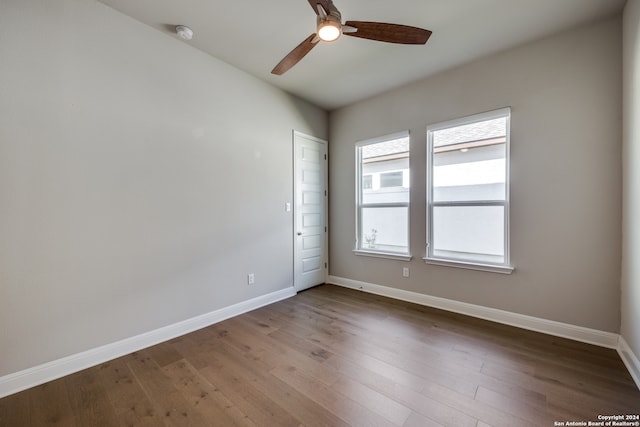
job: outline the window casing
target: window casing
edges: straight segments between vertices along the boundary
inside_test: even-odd
[[[356,242],[354,254],[409,260],[409,194],[410,190],[409,175],[409,133],[406,131],[356,143]]]
[[[509,256],[509,156],[510,134],[510,107],[428,126],[427,131],[427,243],[425,262],[505,273],[512,273]]]

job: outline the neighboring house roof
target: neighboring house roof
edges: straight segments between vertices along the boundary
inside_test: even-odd
[[[456,144],[473,141],[497,138],[502,137],[506,135],[506,118],[502,117],[496,119],[488,120],[456,127],[439,130],[433,132],[434,138],[434,146],[437,147]]]
[[[506,118],[502,117],[496,119],[488,120],[434,131],[434,147],[440,147],[459,144],[467,142],[490,140],[506,136]],[[409,136],[396,139],[362,146],[362,158],[370,161],[375,158],[386,157],[390,156],[397,159],[399,153],[400,154],[409,152]],[[378,161],[382,159],[377,159],[373,161]]]
[[[378,157],[391,155],[408,152],[409,150],[409,137],[403,137],[401,138],[382,142],[363,146],[362,149],[362,159],[368,159]]]

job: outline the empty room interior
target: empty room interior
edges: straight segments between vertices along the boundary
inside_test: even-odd
[[[640,425],[640,0],[459,0],[333,0],[229,1],[111,0],[0,0],[0,426],[232,425],[496,426]]]

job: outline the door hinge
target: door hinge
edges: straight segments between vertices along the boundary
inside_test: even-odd
[[[324,154],[324,160],[327,160],[327,154]]]
[[[325,261],[324,265],[325,270],[328,266],[326,262]]]

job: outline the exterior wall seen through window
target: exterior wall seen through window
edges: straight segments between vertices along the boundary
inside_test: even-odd
[[[428,128],[427,243],[427,261],[436,261],[493,266],[500,272],[510,272],[508,220],[509,206],[508,176],[510,108],[494,111],[435,125]]]
[[[357,219],[356,251],[366,254],[409,255],[409,232],[408,228],[409,208],[409,139],[408,132],[403,133],[362,142],[356,145],[357,167]]]

